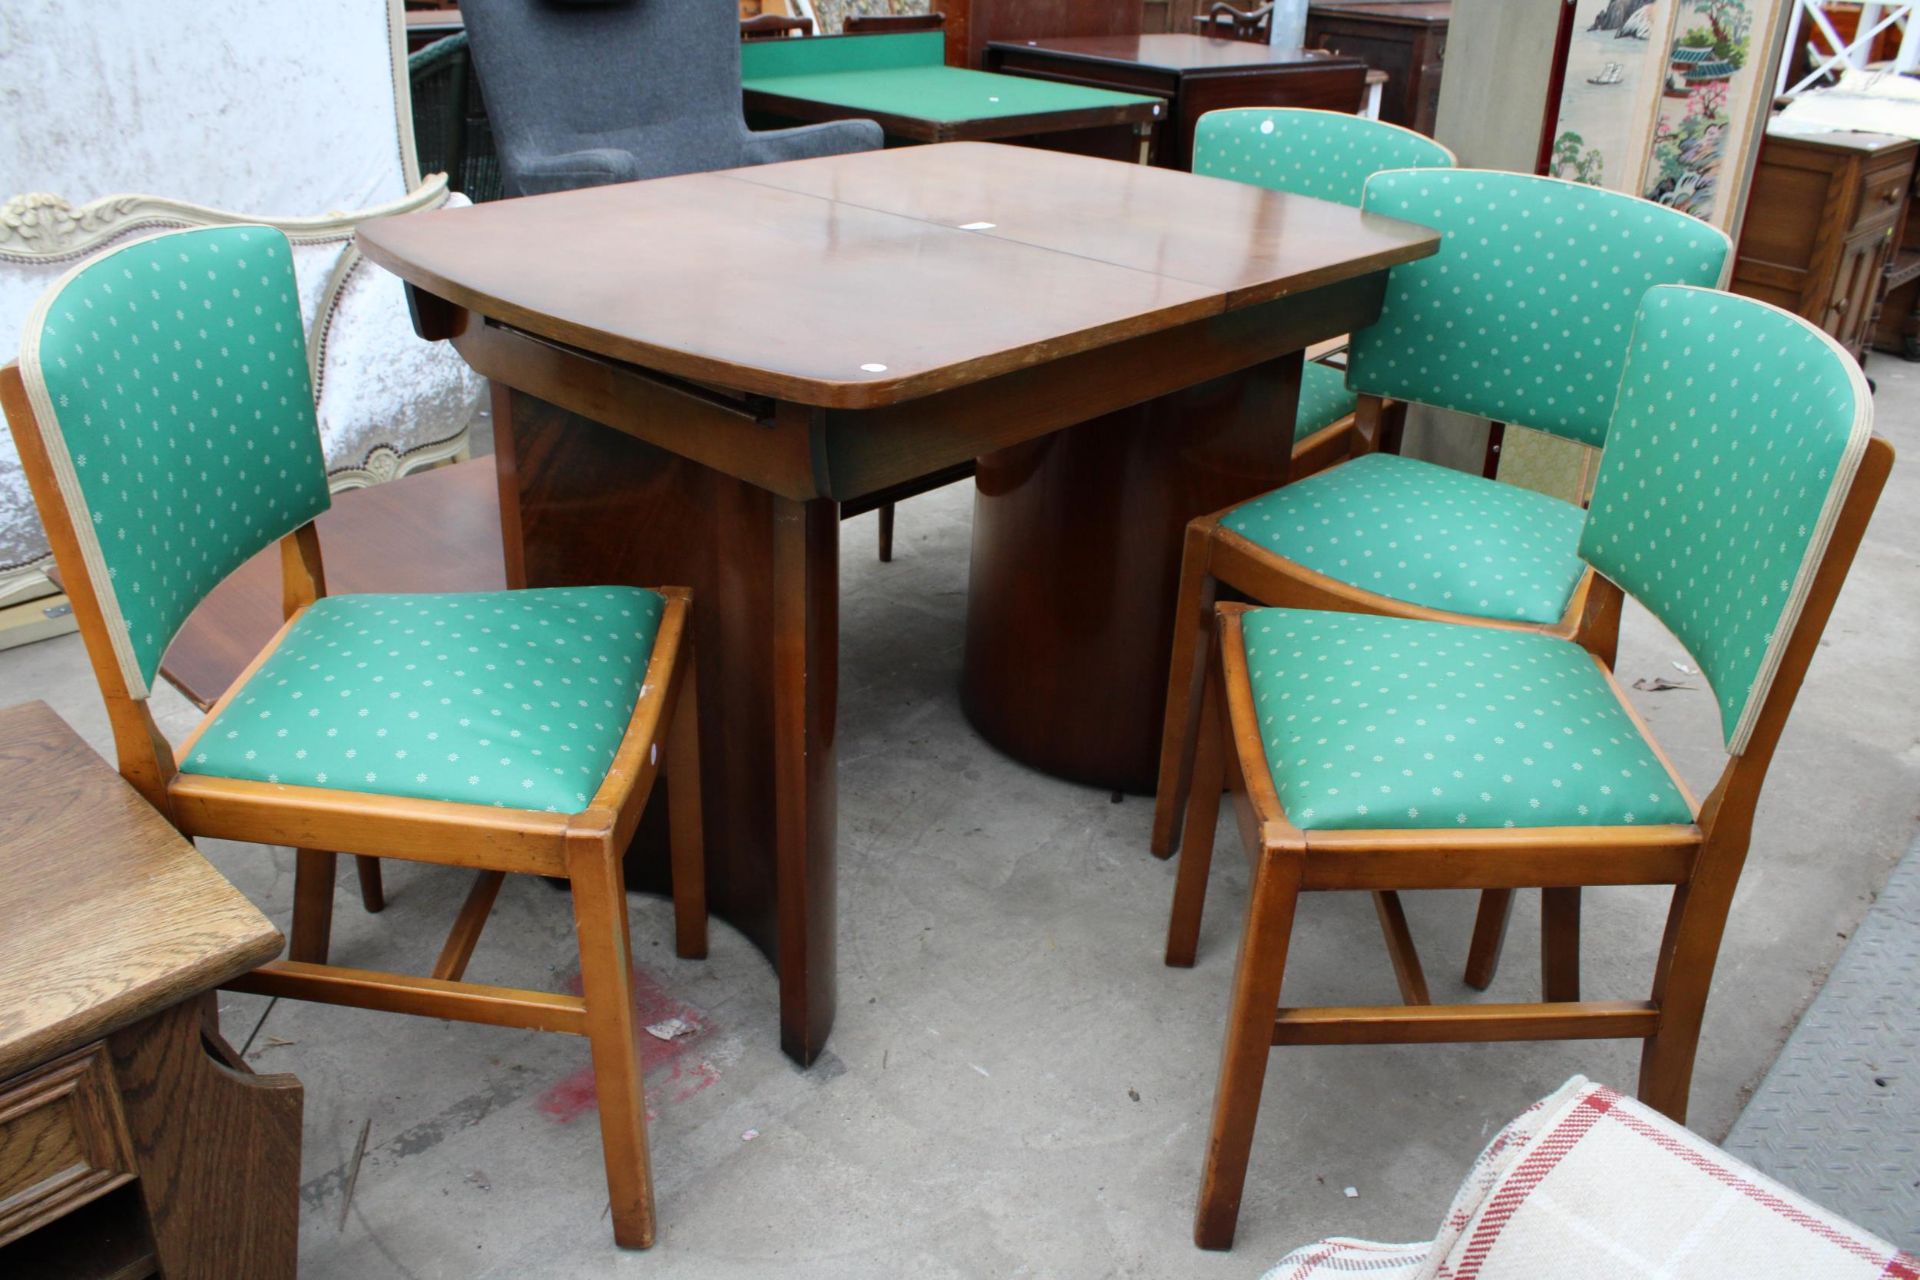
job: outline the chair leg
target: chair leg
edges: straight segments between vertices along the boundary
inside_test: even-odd
[[[1541,960],[1543,1000],[1550,1002],[1578,1001],[1580,997],[1580,947],[1581,889],[1577,887],[1551,887],[1542,889]]]
[[[703,821],[695,664],[690,646],[682,652],[683,682],[668,735],[666,783],[668,791],[670,853],[677,954],[686,959],[705,958],[708,950]]]
[[[1496,972],[1511,912],[1513,889],[1487,889],[1482,891],[1475,922],[1464,977],[1465,983],[1483,991],[1491,984]]]
[[[296,961],[321,964],[328,960],[336,872],[336,854],[331,851],[297,848],[293,917],[287,958]]]
[[[568,851],[568,868],[579,947],[587,1032],[590,1044],[615,1242],[626,1248],[650,1248],[655,1236],[655,1216],[633,986],[628,918],[620,856],[606,846],[583,840]]]
[[[1216,584],[1210,572],[1213,525],[1197,520],[1187,526],[1175,607],[1175,620],[1150,850],[1162,859],[1174,853],[1181,816],[1189,800],[1202,688],[1212,648],[1213,612]]]
[[[382,870],[378,857],[355,855],[355,865],[364,908],[369,914],[383,911],[385,904]]]
[[[1431,1003],[1428,989],[1421,964],[1398,892],[1387,890],[1372,893],[1377,914],[1403,1001],[1406,1005],[1425,1005]]]
[[[1659,1031],[1644,1044],[1637,1093],[1643,1103],[1684,1125],[1701,1024],[1727,916],[1743,858],[1731,858],[1731,865],[1697,872],[1692,883],[1676,888],[1658,959],[1651,1000],[1660,1008]]]
[[[1175,892],[1168,930],[1164,963],[1177,967],[1190,967],[1194,964],[1216,832],[1227,750],[1217,693],[1217,663],[1207,662],[1194,766],[1195,795],[1187,807],[1187,827],[1177,871]]]
[[[882,563],[891,562],[893,555],[893,549],[895,514],[895,503],[887,502],[878,507],[878,558]]]
[[[1205,1249],[1229,1249],[1234,1235],[1267,1066],[1303,867],[1302,851],[1265,848],[1258,859],[1237,965],[1195,1221],[1194,1242]]]

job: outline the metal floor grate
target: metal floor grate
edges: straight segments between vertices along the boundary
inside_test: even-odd
[[[1867,913],[1828,980],[1789,1039],[1724,1144],[1728,1151],[1811,1199],[1909,1251],[1920,1251],[1920,845],[1919,841],[1894,869],[1886,888]]]

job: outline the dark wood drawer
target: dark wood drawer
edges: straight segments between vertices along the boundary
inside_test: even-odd
[[[1854,231],[1891,221],[1897,216],[1912,175],[1910,166],[1901,164],[1868,171],[1862,178],[1858,203],[1853,224]]]
[[[135,1178],[136,1169],[105,1046],[94,1045],[0,1086],[0,1246]]]

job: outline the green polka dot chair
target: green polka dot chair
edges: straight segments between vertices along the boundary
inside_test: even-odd
[[[1376,613],[1579,636],[1610,663],[1617,640],[1620,594],[1590,572],[1576,553],[1583,512],[1577,505],[1390,452],[1386,401],[1420,403],[1527,426],[1598,447],[1606,437],[1634,309],[1649,288],[1664,284],[1716,286],[1723,278],[1731,248],[1725,234],[1691,217],[1634,197],[1554,179],[1460,168],[1379,172],[1366,180],[1362,208],[1433,227],[1444,237],[1435,256],[1392,269],[1379,320],[1352,336],[1346,382],[1358,397],[1352,459],[1190,524],[1185,535],[1151,845],[1158,857],[1172,853],[1188,792],[1211,600],[1221,584],[1260,604]]]
[[[1367,178],[1383,170],[1455,167],[1456,158],[1448,148],[1412,130],[1347,113],[1299,108],[1232,108],[1204,113],[1195,125],[1193,173],[1360,207]],[[1308,475],[1347,455],[1358,396],[1346,385],[1345,372],[1321,358],[1305,361],[1294,427],[1294,476]]]
[[[685,590],[614,587],[457,594],[327,596],[314,518],[329,506],[289,241],[276,229],[242,224],[137,239],[90,260],[57,283],[28,318],[19,362],[0,371],[0,394],[110,714],[122,774],[187,835],[295,847],[296,887],[289,956],[234,984],[242,990],[434,1017],[579,1034],[590,1041],[615,1239],[630,1248],[650,1245],[655,1230],[622,857],[662,767],[669,791],[677,952],[695,958],[706,950],[696,703]],[[147,700],[165,649],[190,612],[228,574],[277,541],[284,571],[285,626],[175,752],[157,728]],[[473,868],[477,878],[429,977],[327,964],[337,852]],[[506,872],[561,878],[570,882],[582,995],[519,990],[465,982],[462,976]]]
[[[1231,1244],[1272,1046],[1626,1038],[1641,1039],[1640,1100],[1684,1124],[1699,1030],[1723,930],[1749,844],[1756,803],[1779,738],[1892,463],[1892,447],[1871,434],[1871,396],[1855,361],[1815,326],[1765,304],[1703,288],[1661,287],[1647,293],[1634,324],[1594,497],[1576,538],[1577,555],[1653,613],[1685,646],[1714,692],[1728,759],[1713,790],[1698,803],[1632,709],[1609,667],[1573,639],[1541,630],[1464,626],[1421,618],[1236,604],[1219,606],[1191,806],[1169,927],[1167,963],[1194,963],[1222,786],[1231,793],[1253,867],[1196,1217],[1196,1241],[1214,1249]],[[1314,891],[1544,888],[1541,1001],[1308,1008],[1279,1003],[1298,898]],[[1580,885],[1670,885],[1671,903],[1646,1000],[1582,1000],[1579,975]]]

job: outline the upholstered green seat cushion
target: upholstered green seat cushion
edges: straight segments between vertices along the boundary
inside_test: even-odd
[[[1694,819],[1684,796],[1588,652],[1571,642],[1528,632],[1330,612],[1264,608],[1244,615],[1243,634],[1254,700],[1269,769],[1288,818],[1301,830],[1595,826],[1688,823]]]
[[[191,773],[328,789],[566,813],[583,811],[604,778],[637,701],[665,603],[659,593],[633,588],[597,587],[456,594],[364,595],[323,598],[310,608],[200,738],[182,768]]]
[[[1577,552],[1584,514],[1580,508],[1544,495],[1398,455],[1370,454],[1285,486],[1228,512],[1223,527],[1282,557],[1338,581],[1403,602],[1480,618],[1548,624],[1559,621],[1586,567]]]
[[[1298,442],[1327,427],[1354,412],[1358,397],[1347,389],[1343,370],[1310,360],[1304,365],[1293,439]]]

